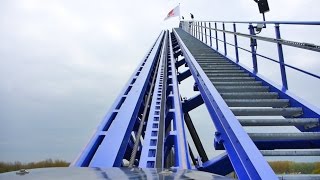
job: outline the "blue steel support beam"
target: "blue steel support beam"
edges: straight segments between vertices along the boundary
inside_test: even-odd
[[[177,78],[179,83],[184,80],[191,76],[191,73],[189,69],[183,72],[178,74]]]
[[[181,101],[179,92],[178,87],[177,73],[175,67],[175,60],[173,56],[172,43],[171,38],[171,34],[169,34],[169,43],[168,66],[168,93],[169,93],[167,102],[168,103],[168,112],[167,116],[172,117],[173,129],[170,134],[175,136],[174,141],[174,145],[175,167],[182,169],[191,169],[190,159],[189,155],[188,146],[186,139],[183,115]]]
[[[183,101],[182,108],[183,106],[183,112],[185,113],[189,112],[194,109],[203,104],[204,103],[202,97],[200,93],[199,95],[197,95],[189,99]]]
[[[135,124],[138,119],[138,114],[144,98],[152,72],[158,58],[157,58],[160,52],[162,41],[164,36],[164,32],[162,32],[148,54],[146,56],[136,70],[108,113],[103,120],[97,129],[92,138],[78,157],[70,166],[88,167],[86,166],[95,167],[111,167],[115,166],[117,167],[121,166],[132,131]]]
[[[166,32],[164,45],[161,54],[161,59],[159,63],[159,68],[157,73],[157,77],[154,90],[148,119],[144,139],[144,144],[142,148],[142,151],[139,162],[139,167],[144,168],[163,168],[163,155],[164,147],[163,149],[164,137],[164,112],[165,106],[163,106],[166,97],[164,95],[166,90],[165,81],[164,75],[165,77],[167,50],[166,50],[168,43],[168,32]]]
[[[183,65],[185,64],[185,59],[182,59],[180,60],[175,63],[176,67],[177,68],[178,68]]]
[[[174,29],[173,31],[177,39],[187,63],[197,84],[203,99],[217,130],[216,134],[221,144],[222,142],[228,154],[235,171],[240,179],[278,179],[277,177],[260,152],[240,124],[209,79],[188,49],[177,32],[186,33],[179,29]]]

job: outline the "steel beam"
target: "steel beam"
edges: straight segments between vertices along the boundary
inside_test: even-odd
[[[168,32],[166,32],[164,45],[162,50],[161,57],[159,64],[159,68],[157,73],[157,77],[153,94],[152,101],[151,105],[144,138],[144,143],[142,149],[142,151],[139,162],[139,167],[144,168],[163,168],[163,154],[164,132],[164,117],[165,103],[166,96],[165,98],[166,86],[166,63],[168,40]]]
[[[177,78],[179,83],[184,80],[191,76],[191,73],[189,69],[183,72],[178,74]]]
[[[194,109],[203,104],[203,100],[201,95],[199,95],[201,94],[197,95],[189,99],[183,101],[182,108],[183,106],[183,112],[185,113],[189,112]]]
[[[184,113],[184,118],[192,139],[194,143],[200,157],[202,162],[204,162],[208,161],[208,158],[206,153],[202,145],[201,141],[195,128],[192,121],[190,116],[189,113]]]
[[[230,160],[227,154],[228,153],[223,153],[206,162],[201,164],[198,166],[197,167],[199,170],[209,172],[216,174],[223,175],[227,175],[234,171]]]
[[[172,48],[171,35],[169,33],[169,43],[168,66],[168,88],[167,93],[169,94],[167,100],[168,114],[167,116],[171,117],[173,125],[173,131],[169,134],[174,135],[174,143],[175,167],[182,169],[190,169],[191,167],[190,160],[186,138],[184,127],[184,123],[183,114],[180,96],[178,88],[178,83],[177,74],[175,66],[175,60]]]

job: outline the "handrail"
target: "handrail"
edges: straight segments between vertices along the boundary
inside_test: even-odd
[[[320,25],[320,21],[180,21],[183,22],[206,22],[223,23],[228,23],[245,24],[278,24],[295,25]]]
[[[254,39],[259,40],[266,41],[274,43],[279,43],[285,45],[299,48],[304,49],[320,52],[320,45],[316,45],[314,44],[302,42],[292,41],[282,39],[278,39],[266,37],[254,35],[252,35],[236,32],[211,28],[207,28],[206,26],[198,26],[201,28],[212,30],[217,30],[215,31],[226,33],[240,36]]]
[[[214,48],[219,52],[219,42],[222,42],[224,46],[224,52],[220,52],[226,56],[228,55],[227,45],[235,47],[236,63],[239,63],[238,51],[239,49],[252,54],[253,68],[254,72],[258,74],[258,65],[257,56],[261,57],[268,60],[279,64],[281,73],[282,83],[284,89],[288,89],[286,73],[285,66],[313,77],[320,79],[320,75],[315,74],[291,65],[284,63],[284,56],[282,48],[282,45],[284,45],[297,48],[316,52],[320,52],[320,45],[310,43],[300,42],[282,39],[280,33],[280,24],[291,25],[320,25],[320,21],[180,21],[180,27],[207,45],[210,41],[210,47]],[[278,54],[278,58],[277,60],[258,53],[256,52],[257,40],[277,44]],[[256,35],[256,31],[259,30],[258,25],[253,27],[253,24],[274,24],[275,28],[276,38],[260,36]],[[246,48],[238,46],[237,38],[238,36],[243,37],[250,39],[250,43],[251,51]],[[236,31],[236,24],[247,24],[249,28],[249,32],[248,34],[241,32],[241,33]],[[226,34],[234,35],[234,43],[227,42],[226,38]],[[233,24],[233,30],[226,30],[225,24]],[[223,39],[218,39],[218,32],[222,33]],[[218,23],[222,23],[222,29],[217,28]],[[213,43],[212,39],[216,39],[215,44]],[[216,33],[212,33],[213,30]]]
[[[291,65],[289,65],[285,63],[282,63],[286,66],[301,72],[307,74],[316,78],[320,79],[320,76],[307,71],[303,70]],[[262,55],[258,53],[256,53],[254,54],[260,57],[264,58],[270,61],[277,63],[279,63],[278,61],[269,57]],[[251,53],[251,51],[247,49],[243,48],[231,43],[226,42],[226,44],[237,48],[247,52]],[[217,39],[219,42],[224,42],[223,40],[219,39]],[[215,37],[211,37],[211,38],[216,39],[216,38]]]

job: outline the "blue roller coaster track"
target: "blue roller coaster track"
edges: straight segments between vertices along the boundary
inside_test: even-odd
[[[267,162],[265,156],[320,156],[320,129],[319,125],[320,109],[299,97],[290,91],[286,72],[288,68],[319,80],[319,75],[286,63],[283,46],[305,50],[303,53],[320,52],[320,46],[315,44],[282,39],[280,32],[280,26],[299,26],[310,27],[319,26],[320,22],[278,22],[274,21],[252,22],[208,21],[181,21],[178,28],[162,31],[157,39],[145,56],[98,127],[92,138],[71,166],[104,168],[119,167],[150,169],[162,169],[164,174],[176,170],[187,170],[204,171],[223,176],[234,172],[239,179],[269,179],[288,178],[292,176],[276,175]],[[226,152],[210,159],[207,155],[189,112],[203,104],[206,108],[216,129],[212,142],[215,148],[209,151],[224,150]],[[265,60],[277,63],[281,73],[281,86],[260,75],[258,66],[260,62]],[[251,133],[246,132],[244,126],[295,126],[298,132],[264,133],[259,132]],[[179,83],[183,81],[191,76],[194,80],[194,89],[199,95],[185,99],[181,97]],[[268,42],[276,47],[273,53],[277,55],[277,59],[258,53],[257,47],[260,42]],[[274,28],[275,37],[269,37],[259,36],[261,24],[268,28]],[[252,68],[247,67],[240,63],[243,58],[240,51],[247,52],[252,60]],[[238,38],[247,42],[248,48],[239,46]],[[239,26],[247,26],[247,32],[236,31]],[[310,175],[299,175],[294,178],[314,177]],[[187,71],[179,72],[181,66],[187,67]],[[187,130],[192,138],[187,139]],[[191,148],[190,143],[194,143],[195,149]],[[230,51],[235,57],[229,57]]]

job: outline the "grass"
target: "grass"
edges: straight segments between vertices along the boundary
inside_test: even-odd
[[[62,160],[56,160],[48,159],[46,160],[40,161],[38,162],[22,163],[18,161],[11,163],[13,162],[0,162],[0,173],[8,172],[12,171],[16,171],[22,169],[32,169],[36,168],[55,167],[68,167],[70,163],[67,162]]]
[[[320,174],[320,162],[310,163],[300,163],[289,161],[275,161],[273,162],[269,162],[270,165],[277,175],[278,174],[310,174]],[[32,169],[36,168],[55,167],[68,167],[70,163],[67,162],[62,160],[57,160],[47,159],[47,160],[36,162],[26,163],[22,163],[18,161],[12,163],[10,162],[0,162],[0,173],[15,171],[22,169]]]
[[[277,175],[278,174],[320,174],[320,162],[306,163],[301,163],[289,161],[276,161],[272,162],[269,162],[270,165]]]

